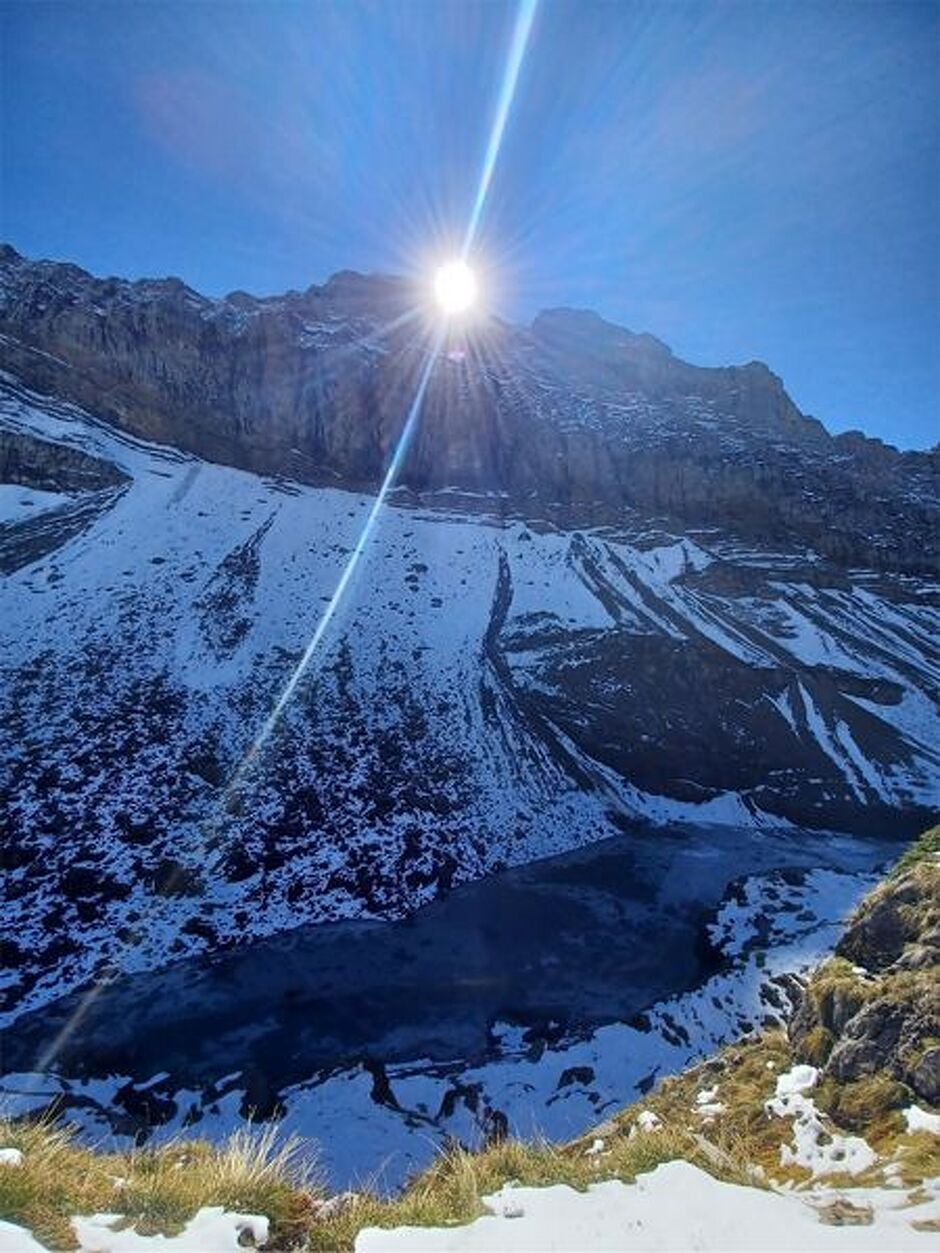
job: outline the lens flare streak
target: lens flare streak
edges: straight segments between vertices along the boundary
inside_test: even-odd
[[[443,332],[439,332],[428,354],[410,410],[384,479],[355,546],[331,599],[322,615],[301,659],[263,726],[232,778],[226,791],[227,796],[235,790],[269,737],[307,669],[342,600],[343,596],[367,545],[369,538],[388,495],[394,484],[418,422],[425,392],[443,341]],[[486,150],[479,184],[469,221],[462,254],[465,259],[476,237],[497,161],[538,5],[538,0],[520,0],[501,88]]]
[[[344,570],[301,658],[268,717],[232,779],[226,791],[230,793],[234,791],[271,734],[309,666],[317,649],[340,605],[347,587],[366,548],[379,515],[396,480],[416,428],[426,390],[443,341],[442,333],[438,333],[427,355],[413,400],[384,478]]]
[[[503,138],[538,4],[538,0],[520,0],[501,89],[484,159],[480,180],[469,222],[462,252],[464,259],[469,254],[478,230]]]

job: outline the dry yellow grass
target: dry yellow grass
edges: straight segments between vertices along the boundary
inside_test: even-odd
[[[603,1152],[587,1156],[585,1143],[560,1146],[544,1142],[526,1143],[507,1141],[474,1154],[456,1147],[443,1154],[429,1169],[418,1176],[398,1199],[386,1201],[364,1193],[326,1221],[315,1224],[308,1234],[309,1248],[324,1253],[345,1253],[353,1247],[356,1235],[363,1227],[446,1226],[467,1223],[485,1211],[481,1198],[496,1191],[510,1180],[524,1186],[547,1186],[562,1183],[581,1190],[600,1180],[617,1179],[628,1181],[666,1161],[681,1157],[707,1165],[689,1133],[668,1128],[629,1138],[625,1126],[606,1138]]]
[[[940,823],[925,832],[908,848],[890,872],[890,877],[896,877],[902,874],[915,865],[929,858],[934,859],[940,856]]]
[[[158,1148],[104,1153],[77,1144],[68,1130],[42,1122],[0,1122],[0,1145],[21,1149],[24,1164],[0,1170],[0,1216],[29,1227],[39,1240],[56,1249],[75,1248],[70,1216],[104,1211],[121,1212],[140,1232],[176,1233],[203,1206],[220,1205],[230,1210],[264,1214],[271,1219],[277,1241],[287,1248],[305,1227],[322,1192],[316,1183],[312,1156],[297,1139],[280,1142],[273,1131],[239,1132],[221,1147],[198,1141],[181,1141]]]

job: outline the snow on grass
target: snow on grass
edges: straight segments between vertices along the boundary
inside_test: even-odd
[[[818,1081],[818,1071],[815,1067],[804,1064],[799,1064],[794,1066],[788,1071],[778,1077],[776,1085],[775,1099],[788,1098],[800,1094],[812,1089]]]
[[[639,1133],[656,1131],[662,1127],[662,1121],[654,1112],[644,1109],[638,1115],[635,1123],[630,1132],[631,1139]]]
[[[719,1085],[714,1085],[709,1088],[700,1090],[696,1095],[696,1112],[707,1122],[712,1120],[717,1116],[724,1113],[726,1109],[725,1104],[717,1100]]]
[[[797,1065],[778,1077],[775,1096],[765,1103],[767,1113],[793,1119],[794,1146],[780,1145],[780,1161],[783,1166],[793,1165],[805,1167],[815,1176],[846,1173],[853,1175],[862,1173],[876,1162],[877,1154],[865,1140],[856,1136],[843,1136],[827,1131],[811,1097],[805,1094],[815,1086],[819,1072],[810,1065]]]
[[[908,1132],[925,1131],[940,1137],[940,1114],[929,1113],[915,1104],[902,1111],[906,1120]]]
[[[793,1194],[783,1194],[722,1182],[684,1161],[672,1161],[638,1177],[633,1184],[611,1181],[593,1185],[582,1193],[562,1184],[545,1188],[518,1188],[507,1185],[483,1201],[491,1212],[466,1226],[447,1228],[364,1229],[356,1239],[355,1253],[572,1253],[576,1251],[655,1251],[659,1253],[696,1249],[701,1253],[825,1253],[829,1250],[871,1251],[901,1253],[928,1248],[930,1238],[911,1225],[940,1219],[940,1204],[936,1196],[908,1208],[899,1194],[880,1190],[852,1191],[852,1207],[871,1220],[859,1225],[830,1225],[819,1214],[840,1198],[834,1193],[814,1193],[811,1201]]]
[[[130,1229],[118,1229],[123,1216],[117,1214],[99,1214],[88,1217],[76,1217],[71,1221],[80,1253],[239,1253],[249,1239],[253,1247],[262,1247],[267,1240],[269,1223],[266,1217],[225,1212],[222,1207],[207,1207],[199,1211],[177,1236],[169,1237],[160,1234],[143,1236]],[[40,1243],[26,1229],[0,1220],[0,1249],[5,1253],[47,1253],[47,1246]]]

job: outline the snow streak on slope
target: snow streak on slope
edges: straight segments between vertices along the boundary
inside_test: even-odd
[[[611,835],[626,821],[713,821],[863,827],[938,801],[936,613],[923,580],[832,573],[806,554],[746,554],[716,533],[680,536],[633,517],[618,530],[567,533],[543,522],[456,511],[446,495],[385,512],[329,640],[250,782],[223,807],[224,787],[298,660],[360,532],[371,498],[252,476],[125,435],[72,406],[40,399],[7,380],[0,409],[0,437],[30,439],[36,463],[81,454],[113,470],[112,481],[0,528],[8,641],[3,716],[9,731],[10,865],[6,911],[13,939],[7,989],[14,1014],[89,980],[104,958],[134,970],[318,920],[401,915],[458,882]]]

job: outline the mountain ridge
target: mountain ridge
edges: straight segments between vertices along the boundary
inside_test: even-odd
[[[910,536],[938,534],[936,456],[900,451],[866,437],[831,437],[817,420],[800,414],[777,376],[761,363],[704,368],[683,362],[651,335],[629,333],[589,311],[544,310],[527,329],[491,320],[475,332],[454,330],[431,375],[418,434],[399,476],[400,486],[422,493],[447,487],[500,494],[517,510],[563,509],[576,525],[616,521],[627,506],[685,525],[732,524],[743,538],[813,544],[837,561],[924,574],[936,569],[936,555]],[[91,407],[124,429],[239,468],[361,490],[378,484],[400,434],[424,362],[426,319],[413,284],[341,271],[322,286],[267,298],[209,299],[176,280],[100,280],[72,265],[26,261],[9,249],[0,258],[0,360],[30,386]]]

